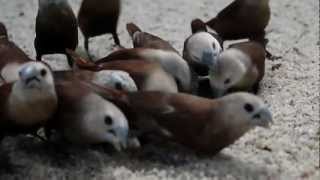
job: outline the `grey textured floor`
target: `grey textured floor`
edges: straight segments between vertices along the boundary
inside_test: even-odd
[[[72,156],[68,159],[56,154],[52,155],[47,152],[53,152],[45,148],[43,144],[29,138],[7,138],[4,143],[8,149],[13,150],[10,154],[14,159],[16,163],[23,166],[19,173],[12,175],[0,175],[0,179],[316,179],[320,178],[319,169],[319,53],[319,0],[271,0],[272,20],[267,29],[270,41],[269,48],[275,55],[282,55],[282,59],[274,61],[267,61],[266,74],[260,95],[270,105],[274,115],[275,123],[270,130],[257,129],[247,134],[234,145],[224,150],[220,155],[213,157],[200,158],[174,148],[160,148],[158,154],[144,152],[123,154],[107,153],[100,148],[81,150],[74,148],[68,148]],[[125,30],[125,23],[132,21],[138,24],[146,31],[151,32],[169,40],[181,51],[184,40],[190,33],[189,22],[197,16],[206,20],[215,15],[222,8],[228,4],[231,0],[134,0],[123,0],[123,9],[118,31],[123,44],[127,47],[131,47],[131,42]],[[0,18],[8,27],[11,39],[18,43],[31,57],[36,57],[33,46],[35,17],[37,9],[37,0],[0,0]],[[113,42],[108,35],[94,39],[92,43],[92,52],[99,57],[107,54],[111,51]],[[58,55],[45,57],[55,69],[65,69],[67,64],[64,57]],[[71,0],[75,12],[78,11],[80,0]],[[161,154],[170,156],[169,160],[160,160]]]

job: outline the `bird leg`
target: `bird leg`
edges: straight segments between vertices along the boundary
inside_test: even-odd
[[[265,49],[266,54],[266,58],[272,60],[272,61],[282,58],[281,56],[276,56],[271,53],[269,53],[271,52],[267,50],[266,47],[269,41],[266,37],[265,39],[265,32],[262,33],[254,35],[251,37],[249,39],[257,42],[262,44]]]
[[[116,45],[121,47],[120,40],[116,32],[115,32],[113,33],[112,34],[113,38]]]

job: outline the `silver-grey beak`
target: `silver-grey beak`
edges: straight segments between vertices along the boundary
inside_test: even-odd
[[[208,51],[204,51],[202,54],[201,62],[204,64],[208,65],[209,66],[215,65],[213,64],[216,62],[214,62],[216,58],[217,55],[216,54],[211,51],[213,50],[206,50]]]
[[[19,72],[20,79],[25,82],[26,86],[27,85],[31,82],[35,81],[40,82],[40,79],[37,77],[39,72],[38,71],[34,66],[30,65],[29,66],[23,67]]]
[[[270,128],[270,125],[273,124],[273,119],[272,114],[269,109],[265,107],[266,108],[263,108],[258,111],[253,116],[254,119],[256,123],[256,125],[264,128]]]
[[[115,133],[111,135],[109,134],[107,134],[107,140],[113,145],[116,150],[120,152],[121,151],[127,148],[128,144],[128,130],[120,128],[116,128],[118,129],[113,129]]]

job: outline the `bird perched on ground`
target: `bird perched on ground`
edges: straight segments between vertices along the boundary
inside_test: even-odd
[[[187,38],[184,44],[183,57],[189,64],[192,69],[197,73],[197,75],[203,76],[207,76],[209,71],[209,67],[213,65],[217,57],[223,50],[221,38],[217,34],[211,33],[207,31],[205,23],[198,19],[196,19],[191,22],[192,35]]]
[[[66,48],[70,49],[75,50],[78,44],[78,27],[76,18],[67,0],[39,0],[39,4],[38,13],[36,19],[36,37],[34,43],[37,55],[36,59],[40,61],[43,55],[49,54],[53,54],[57,53],[66,54],[65,51]],[[69,65],[72,67],[72,62],[67,55]]]
[[[155,91],[174,92],[178,92],[177,84],[176,83],[171,75],[164,71],[158,63],[154,62],[137,59],[126,60],[108,61],[103,63],[95,64],[89,61],[82,58],[74,52],[68,51],[70,55],[74,60],[77,66],[81,69],[83,69],[98,72],[96,73],[102,72],[105,70],[119,70],[127,72],[132,77],[136,84],[139,90],[146,91]]]
[[[130,49],[131,53],[126,53],[126,50],[121,50],[110,55],[114,58],[118,56],[118,55],[123,56],[120,54],[125,52],[128,58],[130,54],[131,55],[139,55],[143,57],[143,59],[159,62],[162,65],[163,69],[173,76],[177,82],[180,91],[185,92],[191,92],[194,88],[192,83],[193,79],[191,71],[189,66],[185,60],[179,55],[178,51],[173,48],[168,41],[163,40],[159,37],[146,32],[142,32],[140,28],[136,25],[132,23],[128,23],[127,28],[128,32],[132,39],[134,47],[134,49],[139,48],[147,49],[146,50],[134,52],[135,51]]]
[[[117,30],[118,20],[120,12],[121,4],[120,0],[83,0],[78,16],[79,25],[85,39],[84,44],[86,50],[89,51],[89,38],[101,35],[108,33],[111,33],[114,39],[115,44],[120,46],[120,42],[119,38],[117,34]]]
[[[235,0],[225,8],[219,12],[217,16],[206,23],[208,26],[214,30],[225,40],[250,39],[262,43],[265,47],[268,41],[265,38],[265,29],[268,24],[270,20],[270,11],[269,0]],[[269,52],[270,58],[272,56]]]
[[[191,92],[193,87],[192,80],[191,71],[186,61],[180,56],[178,54],[158,49],[142,48],[134,48],[130,49],[121,49],[114,52],[110,54],[106,57],[100,59],[96,61],[96,64],[103,64],[111,61],[128,60],[142,60],[151,62],[152,64],[159,63],[166,73],[172,76],[176,82],[178,86],[179,91],[186,92]]]
[[[126,113],[132,117],[129,121],[130,127],[137,127],[140,131],[144,131],[150,133],[157,133],[163,132],[162,135],[174,141],[184,145],[200,153],[211,154],[216,154],[224,148],[233,143],[251,129],[257,126],[268,128],[272,120],[272,116],[266,104],[259,98],[253,95],[246,93],[236,93],[214,100],[208,99],[186,94],[180,93],[148,92],[134,92],[128,93],[112,90],[114,89],[101,89],[94,87],[93,89],[105,98],[109,99],[120,107]]]
[[[54,77],[55,81],[60,81],[73,80],[75,79],[89,81],[96,84],[101,86],[105,86],[127,91],[138,91],[137,86],[134,81],[128,73],[124,71],[114,70],[102,70],[97,72],[82,70],[78,70],[76,71],[54,71]]]
[[[58,101],[54,84],[53,76],[49,67],[43,63],[33,61],[24,64],[19,71],[19,79],[13,83],[7,83],[1,86],[0,87],[0,138],[7,135],[27,134],[28,133],[34,134],[39,127],[43,126],[52,115],[56,109]]]
[[[218,57],[216,63],[211,67],[209,77],[211,86],[214,90],[215,96],[221,96],[227,92],[238,91],[251,91],[257,94],[259,87],[259,83],[263,78],[265,71],[265,50],[261,44],[251,41],[253,42],[244,42],[231,45],[228,49],[222,52]]]
[[[66,139],[67,141],[75,144],[84,145],[98,144],[109,143],[113,145],[116,150],[120,151],[126,148],[128,143],[128,122],[125,116],[115,105],[99,96],[87,87],[82,85],[78,81],[74,80],[72,81],[61,81],[56,84],[56,88],[59,101],[57,110],[52,119],[47,123],[46,130],[46,134],[50,139],[51,130],[55,130],[62,134],[62,137]]]
[[[13,42],[8,39],[8,36],[6,28],[4,24],[0,22],[0,76],[2,80],[3,81],[7,83],[13,82],[19,79],[18,72],[22,64],[27,62],[31,59]]]

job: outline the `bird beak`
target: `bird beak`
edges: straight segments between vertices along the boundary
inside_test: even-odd
[[[271,124],[273,124],[273,121],[272,114],[269,109],[265,107],[265,108],[260,109],[258,112],[253,115],[253,117],[256,121],[254,122],[256,122],[256,126],[258,126],[269,129]]]
[[[128,131],[117,129],[119,130],[115,130],[115,134],[114,135],[112,134],[107,134],[107,135],[106,139],[107,137],[108,143],[109,141],[111,145],[112,144],[115,149],[119,152],[127,148],[128,141],[128,137],[127,133],[124,133]]]
[[[215,62],[217,55],[216,53],[212,52],[211,48],[210,50],[207,50],[203,52],[202,57],[202,63],[203,63],[209,66],[213,66],[215,63]]]
[[[23,67],[19,72],[20,79],[23,81],[26,86],[31,88],[35,87],[39,82],[40,84],[40,78],[38,77],[39,73],[37,69],[33,66],[31,65],[29,66]]]

